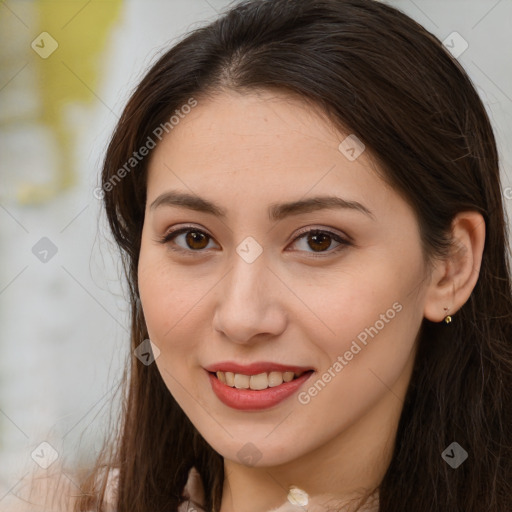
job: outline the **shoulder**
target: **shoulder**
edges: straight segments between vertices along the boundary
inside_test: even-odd
[[[82,491],[76,478],[60,468],[52,471],[46,470],[38,470],[27,474],[14,487],[1,501],[0,506],[2,512],[72,512]],[[106,512],[116,512],[116,502],[117,480],[119,472],[118,468],[111,468],[108,473],[105,495],[106,507]]]

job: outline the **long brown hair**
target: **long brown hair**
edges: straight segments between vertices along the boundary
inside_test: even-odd
[[[102,492],[93,485],[106,467],[120,468],[117,512],[176,512],[190,467],[197,467],[204,485],[207,510],[220,507],[224,475],[223,458],[204,441],[167,389],[155,364],[145,365],[132,353],[148,336],[138,297],[137,270],[146,198],[147,157],[127,166],[134,153],[156,139],[156,134],[182,106],[223,90],[247,91],[274,88],[298,95],[322,108],[328,118],[363,141],[385,179],[412,205],[418,220],[425,257],[446,257],[450,248],[450,224],[458,211],[480,211],[486,223],[486,238],[479,278],[470,298],[456,314],[449,327],[424,320],[419,333],[417,358],[398,427],[392,460],[378,490],[381,512],[439,512],[449,510],[500,512],[512,509],[512,297],[506,226],[496,142],[484,106],[465,71],[435,36],[397,9],[373,0],[251,0],[238,3],[212,23],[190,33],[159,58],[138,85],[122,114],[106,152],[101,179],[108,222],[123,259],[131,301],[131,351],[123,382],[125,392],[118,431],[105,444],[92,473],[82,486],[88,493],[77,502],[75,511],[100,510]],[[468,452],[468,460],[454,470],[440,456],[454,440]]]

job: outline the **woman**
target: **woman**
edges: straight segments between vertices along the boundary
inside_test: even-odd
[[[125,376],[126,399],[120,431],[109,440],[74,506],[76,511],[97,510],[105,489],[107,509],[119,512],[182,511],[251,512],[273,510],[417,512],[456,510],[471,512],[512,510],[512,304],[506,228],[495,139],[483,105],[465,71],[436,38],[400,11],[372,0],[252,0],[238,4],[213,23],[190,34],[156,61],[129,100],[106,152],[101,187],[110,226],[123,255],[132,304],[131,365]]]

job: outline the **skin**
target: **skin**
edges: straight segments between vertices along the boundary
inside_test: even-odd
[[[147,202],[139,262],[140,297],[150,337],[161,352],[155,362],[169,390],[207,442],[224,457],[225,475],[221,512],[260,512],[285,503],[289,485],[296,485],[310,494],[309,511],[325,511],[328,498],[339,507],[379,484],[389,464],[403,401],[413,368],[417,335],[424,317],[440,323],[448,313],[453,315],[467,300],[477,281],[485,237],[484,219],[476,212],[463,212],[454,220],[453,233],[460,251],[429,269],[421,251],[418,223],[409,204],[374,173],[368,149],[352,162],[337,148],[349,133],[340,133],[314,108],[282,92],[225,93],[203,100],[168,133],[152,153],[148,171]],[[228,359],[243,363],[270,361],[316,368],[316,372],[300,391],[306,390],[345,354],[361,332],[373,325],[397,302],[402,307],[362,348],[307,404],[298,402],[297,393],[269,410],[247,412],[235,410],[221,403],[213,392],[203,366]],[[327,194],[362,203],[374,216],[350,209],[323,209],[270,222],[267,212],[269,205]],[[158,196],[169,190],[188,192],[210,200],[226,210],[226,218],[177,206],[149,207]],[[170,230],[188,225],[208,235],[188,245],[185,232],[166,244],[158,242]],[[319,244],[301,232],[302,228],[327,230],[353,242],[336,251],[340,244],[332,237]],[[264,251],[249,264],[235,250],[250,235]],[[244,464],[236,453],[249,442],[261,457],[252,465]]]

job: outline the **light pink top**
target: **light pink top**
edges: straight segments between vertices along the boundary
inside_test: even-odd
[[[189,472],[188,479],[184,489],[183,494],[187,499],[178,508],[178,512],[207,512],[204,508],[204,489],[198,472],[194,466]],[[109,505],[108,511],[115,512],[116,487],[119,474],[119,469],[110,469],[107,483],[106,496],[106,500]],[[297,505],[293,505],[287,501],[278,508],[270,509],[268,512],[297,512],[305,509]]]

